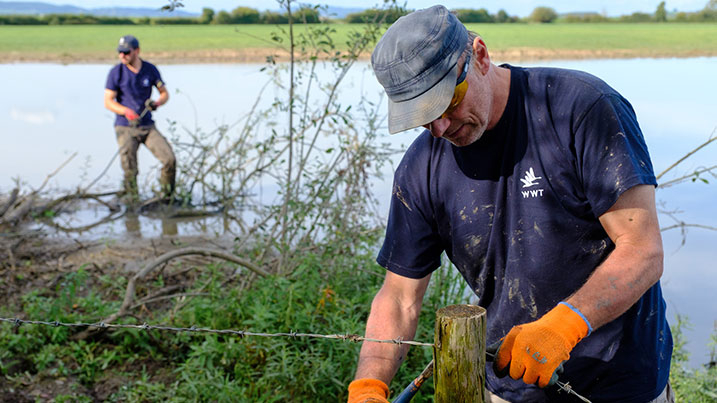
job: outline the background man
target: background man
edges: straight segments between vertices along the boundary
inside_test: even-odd
[[[138,39],[131,35],[127,35],[120,38],[117,49],[120,62],[111,69],[107,78],[104,99],[105,107],[116,114],[115,125],[116,136],[120,151],[121,163],[124,173],[124,191],[132,198],[138,197],[137,180],[138,167],[137,160],[137,151],[140,144],[144,144],[162,164],[160,180],[161,192],[164,197],[170,197],[174,190],[176,163],[174,154],[170,145],[157,129],[152,118],[151,112],[168,101],[169,94],[156,66],[139,58],[140,50]],[[153,86],[159,90],[160,96],[155,102],[151,100]]]
[[[488,313],[488,345],[502,341],[493,366],[487,369],[487,385],[494,401],[533,402],[573,401],[574,397],[549,386],[559,364],[565,363],[560,378],[593,402],[663,402],[673,400],[668,381],[672,342],[659,282],[663,255],[654,197],[655,177],[644,140],[631,105],[619,93],[597,78],[582,72],[550,68],[524,68],[492,64],[483,39],[469,32],[445,7],[437,6],[402,17],[387,30],[372,54],[372,66],[389,99],[389,131],[393,133],[420,126],[427,128],[407,150],[396,172],[386,237],[377,261],[388,270],[384,283],[373,301],[366,328],[366,337],[382,339],[413,339],[423,297],[432,271],[439,267],[442,251],[455,264]],[[362,346],[355,380],[349,387],[349,402],[385,402],[390,382],[406,354],[407,347],[366,342]]]

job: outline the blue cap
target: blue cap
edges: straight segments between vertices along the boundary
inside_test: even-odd
[[[440,117],[449,105],[455,89],[457,73],[457,63],[468,42],[468,32],[464,25],[444,6],[438,5],[430,8],[416,11],[400,18],[387,30],[372,53],[371,62],[376,77],[385,90],[388,97],[388,126],[391,134],[426,124]]]
[[[117,50],[119,52],[127,52],[139,48],[139,42],[135,36],[131,35],[125,35],[119,39]]]

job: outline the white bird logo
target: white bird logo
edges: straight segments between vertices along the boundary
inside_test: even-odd
[[[538,179],[542,179],[542,177],[536,177],[534,173],[532,166],[528,171],[525,172],[525,178],[520,179],[523,184],[523,188],[529,187],[539,184],[536,182]]]

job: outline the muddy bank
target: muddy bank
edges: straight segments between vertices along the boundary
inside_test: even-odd
[[[107,285],[108,278],[114,283],[123,277],[129,277],[157,256],[165,252],[188,246],[202,247],[217,250],[231,250],[233,238],[176,237],[161,237],[150,239],[117,238],[108,240],[80,241],[67,237],[48,236],[40,231],[17,233],[0,233],[0,299],[6,308],[12,307],[11,315],[26,316],[22,311],[23,297],[34,291],[39,297],[56,298],[72,275],[82,269],[87,275],[87,286],[99,294],[100,298],[107,301],[116,299],[117,295]],[[133,379],[126,374],[138,366],[146,368],[150,382],[172,383],[175,377],[173,371],[150,357],[143,357],[134,362],[124,364],[107,371],[89,386],[81,380],[81,375],[73,372],[76,364],[64,361],[72,375],[57,376],[57,371],[61,363],[54,362],[47,368],[38,371],[31,356],[15,356],[4,362],[7,376],[0,377],[0,402],[21,402],[52,401],[59,396],[87,397],[91,401],[104,401]],[[168,301],[160,301],[164,295],[181,293],[192,286],[205,265],[218,261],[209,256],[183,256],[166,264],[158,269],[165,287],[158,289],[141,285],[138,299],[142,306],[141,313],[151,317],[152,309],[161,309]],[[145,306],[141,297],[162,296],[152,305]],[[225,264],[220,269],[230,273],[236,269]],[[156,282],[158,277],[154,274],[148,282]],[[83,312],[83,307],[75,306],[76,312]]]
[[[500,62],[522,62],[542,60],[561,59],[575,60],[586,59],[638,58],[673,58],[704,57],[717,56],[717,52],[707,52],[687,49],[678,53],[664,50],[642,49],[560,49],[538,48],[510,48],[506,49],[489,49],[492,60]],[[282,50],[271,48],[251,48],[249,49],[213,49],[194,51],[150,52],[143,53],[144,58],[153,62],[163,64],[226,63],[265,63],[268,57],[273,57],[281,63],[289,60],[288,53]],[[99,63],[113,63],[118,60],[112,52],[94,54],[74,53],[65,51],[56,53],[8,52],[0,54],[0,63],[56,63],[65,64],[82,63],[86,64]],[[367,61],[371,54],[367,52],[360,58]]]
[[[189,247],[199,247],[230,252],[234,243],[234,238],[230,236],[215,237],[205,236],[164,236],[153,238],[136,238],[117,236],[108,239],[80,240],[67,236],[49,235],[41,231],[30,231],[18,233],[2,233],[0,237],[0,277],[4,285],[0,289],[0,299],[10,306],[18,306],[19,297],[34,289],[51,290],[69,273],[74,272],[81,268],[98,276],[103,274],[122,275],[126,276],[139,271],[149,262],[166,252]],[[185,256],[176,260],[185,264],[201,266],[211,262],[222,260],[204,256]]]

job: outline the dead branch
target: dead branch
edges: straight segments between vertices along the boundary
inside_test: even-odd
[[[699,224],[691,224],[683,222],[679,222],[678,224],[674,224],[660,229],[662,232],[678,228],[683,229],[690,227],[705,229],[710,230],[717,231],[717,227],[707,225]]]
[[[15,202],[17,198],[19,192],[19,188],[14,188],[11,193],[5,206],[1,208],[0,209],[0,217],[2,217],[10,208]]]
[[[19,189],[15,188],[12,192],[8,201],[0,210],[0,225],[5,224],[15,225],[24,220],[30,213],[51,210],[64,202],[83,198],[96,200],[107,207],[112,211],[118,209],[100,200],[99,197],[118,194],[119,192],[102,193],[94,194],[86,194],[86,190],[63,196],[41,204],[40,192],[47,184],[51,178],[55,176],[61,170],[78,154],[75,152],[54,171],[47,175],[42,184],[36,189],[18,199]]]
[[[51,220],[43,220],[46,224],[63,232],[68,233],[81,233],[89,230],[93,228],[106,223],[115,221],[122,217],[126,216],[126,212],[121,212],[117,214],[111,212],[107,216],[93,223],[78,227],[68,227],[58,224]]]
[[[146,267],[136,274],[129,280],[123,302],[118,311],[105,319],[101,322],[110,323],[125,315],[131,308],[135,293],[136,283],[159,266],[170,260],[181,256],[190,255],[199,255],[215,257],[235,263],[263,277],[269,276],[270,274],[255,264],[247,260],[232,254],[219,250],[195,247],[190,247],[168,252],[159,256],[149,263]],[[91,334],[97,331],[96,329],[87,329],[73,336],[73,340],[82,340],[86,338]]]
[[[706,141],[679,159],[674,163],[667,168],[655,178],[658,180],[668,172],[695,153],[701,149],[705,147],[714,141],[717,140],[717,136],[714,135],[717,133],[717,128],[715,128],[710,136],[707,141]]]
[[[139,300],[138,303],[140,305],[150,300],[170,293],[181,289],[185,287],[184,285],[172,285],[163,288]]]
[[[700,174],[709,173],[714,175],[714,172],[712,172],[717,170],[717,164],[710,167],[697,170],[687,175],[682,176],[682,177],[671,180],[664,183],[658,184],[658,188],[665,188],[686,181],[686,180],[698,178]]]
[[[34,194],[30,194],[21,199],[18,205],[5,214],[0,220],[0,224],[11,224],[13,225],[22,220],[31,211],[35,201],[35,197]]]
[[[135,309],[140,306],[150,303],[170,299],[182,297],[192,296],[207,296],[212,295],[209,293],[181,293],[177,294],[174,294],[162,296],[146,300],[146,301],[135,304],[129,309]]]
[[[110,211],[114,212],[119,210],[119,206],[111,205],[101,200],[100,197],[111,196],[117,195],[121,193],[120,191],[116,191],[101,193],[91,194],[79,192],[71,194],[66,195],[50,201],[38,208],[43,211],[47,210],[51,210],[61,203],[70,201],[78,199],[92,199],[97,201],[106,206]]]
[[[8,258],[10,262],[10,267],[11,267],[13,271],[17,270],[15,262],[15,258],[11,247],[9,246],[7,246]]]
[[[119,150],[117,150],[113,157],[112,157],[98,177],[95,178],[89,185],[85,187],[85,189],[77,193],[82,194],[86,194],[88,190],[104,176],[112,164],[119,154]]]
[[[61,170],[77,155],[77,152],[75,152],[53,172],[47,175],[45,179],[39,188],[33,191],[31,194],[35,195],[39,193],[45,186],[51,178],[57,174]]]

